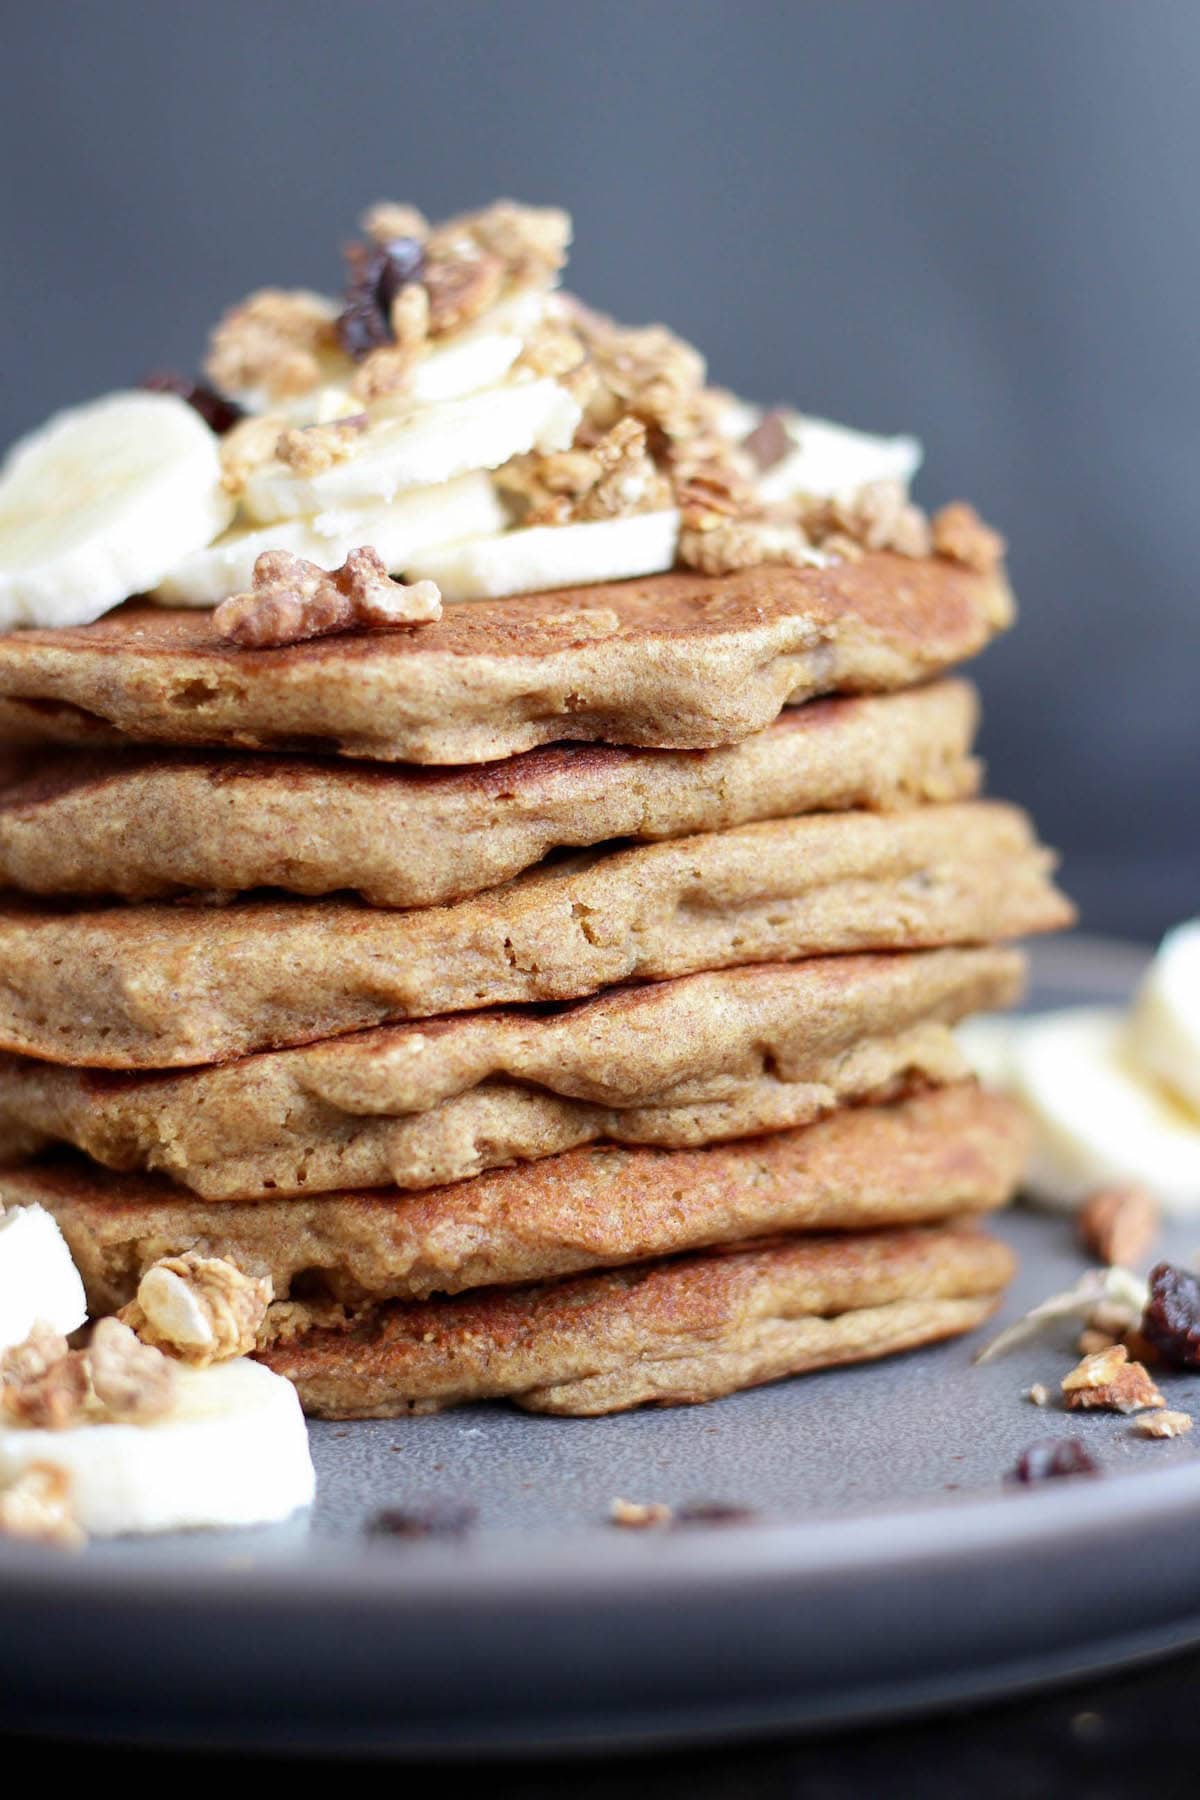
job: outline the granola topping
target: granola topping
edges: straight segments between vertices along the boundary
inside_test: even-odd
[[[70,1476],[68,1472],[49,1463],[31,1463],[11,1484],[0,1490],[0,1536],[8,1536],[70,1549],[80,1548],[86,1540],[73,1511]]]
[[[320,381],[322,356],[336,347],[335,315],[329,303],[320,295],[264,288],[227,313],[213,335],[205,371],[211,381],[226,394],[259,389],[274,401],[301,394]]]
[[[375,549],[364,547],[351,552],[339,569],[331,572],[286,551],[264,551],[255,562],[252,590],[224,600],[214,613],[214,629],[229,643],[252,649],[276,647],[355,629],[390,627],[431,621],[441,616],[441,598],[436,584],[427,580],[408,585],[392,580]]]
[[[275,443],[275,456],[299,474],[310,475],[320,473],[352,455],[368,424],[367,415],[363,412],[328,424],[318,424],[284,429]]]
[[[274,1294],[270,1279],[249,1276],[228,1260],[191,1253],[159,1260],[141,1277],[136,1298],[118,1316],[146,1343],[198,1368],[251,1352]]]
[[[1069,1408],[1111,1410],[1127,1414],[1151,1408],[1162,1408],[1165,1402],[1148,1371],[1139,1363],[1130,1361],[1126,1347],[1122,1343],[1088,1355],[1062,1380],[1061,1386]]]
[[[1006,551],[1006,543],[1002,536],[983,522],[972,506],[964,502],[956,502],[942,508],[932,518],[932,545],[935,553],[982,573],[988,573],[1000,564]]]
[[[38,1327],[24,1343],[6,1354],[0,1366],[0,1420],[29,1428],[57,1431],[84,1423],[145,1422],[168,1411],[173,1397],[172,1367],[159,1351],[141,1343],[128,1327],[113,1317],[98,1321],[86,1350],[68,1351],[65,1340]]]

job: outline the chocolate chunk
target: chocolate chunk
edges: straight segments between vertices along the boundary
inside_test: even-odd
[[[1024,1451],[1009,1477],[1011,1481],[1022,1484],[1030,1484],[1049,1479],[1081,1475],[1096,1475],[1100,1473],[1099,1466],[1080,1440],[1073,1438],[1047,1438],[1035,1442]]]
[[[411,1540],[427,1538],[460,1539],[466,1536],[477,1522],[478,1509],[470,1504],[447,1501],[435,1501],[426,1505],[410,1508],[393,1507],[381,1509],[368,1522],[366,1529],[368,1536],[394,1539]]]
[[[183,399],[200,415],[214,432],[221,436],[246,416],[243,409],[206,384],[172,372],[152,372],[141,381],[140,386],[145,391],[174,394]]]
[[[1141,1324],[1142,1334],[1169,1363],[1181,1368],[1192,1369],[1200,1367],[1200,1277],[1186,1269],[1162,1261],[1152,1269],[1149,1277],[1150,1295]]]
[[[794,445],[783,414],[776,410],[767,413],[742,442],[742,446],[752,458],[761,474],[765,472],[783,460]]]

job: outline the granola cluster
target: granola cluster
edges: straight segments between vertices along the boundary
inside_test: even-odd
[[[69,1549],[81,1548],[86,1540],[75,1516],[70,1477],[67,1471],[50,1463],[34,1462],[0,1492],[0,1536],[9,1536]]]
[[[381,628],[430,622],[441,617],[441,596],[435,582],[424,580],[408,585],[390,578],[382,560],[372,547],[362,547],[349,553],[341,567],[331,572],[286,551],[264,551],[255,561],[252,589],[221,602],[213,616],[215,634],[230,644],[253,649],[277,647],[359,628]]]
[[[121,1310],[120,1318],[141,1341],[199,1368],[251,1352],[254,1348],[274,1292],[270,1279],[248,1276],[231,1261],[192,1253],[158,1260],[141,1278],[136,1299]]]
[[[174,1394],[172,1366],[159,1350],[141,1342],[128,1326],[113,1317],[97,1322],[86,1350],[71,1351],[65,1339],[45,1324],[38,1324],[25,1341],[0,1355],[0,1422],[54,1431],[85,1423],[144,1423],[161,1416],[170,1408]]]
[[[609,519],[667,508],[673,504],[671,485],[650,456],[645,423],[627,415],[589,446],[552,454],[516,457],[497,473],[499,487],[520,507],[522,526],[559,525],[577,521]]]
[[[303,291],[288,291],[270,288],[256,292],[226,314],[214,332],[204,373],[223,392],[261,391],[273,402],[301,395],[319,382],[324,358],[337,349],[336,312],[322,296]]]

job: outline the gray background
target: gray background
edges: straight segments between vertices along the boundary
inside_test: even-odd
[[[192,366],[218,309],[261,282],[337,285],[338,251],[363,203],[386,194],[443,213],[502,194],[569,205],[577,220],[571,284],[630,321],[662,317],[706,349],[714,377],[755,398],[785,398],[867,428],[916,430],[929,450],[920,495],[930,503],[965,493],[1010,534],[1023,623],[981,666],[993,787],[1027,801],[1066,860],[1087,926],[1149,935],[1200,904],[1197,780],[1200,603],[1196,591],[1200,434],[1200,6],[1189,0],[824,0],[789,5],[711,0],[506,0],[502,5],[354,0],[44,0],[35,8],[4,0],[0,78],[2,439],[62,404],[131,380],[155,365]]]

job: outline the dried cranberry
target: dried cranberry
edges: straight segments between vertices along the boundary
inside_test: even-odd
[[[245,416],[243,409],[206,384],[172,372],[155,372],[144,378],[140,385],[144,391],[174,394],[185,400],[219,436],[228,431]]]
[[[404,286],[420,277],[424,267],[424,248],[416,238],[398,237],[378,246],[352,244],[346,251],[349,279],[345,294],[345,305],[336,325],[342,349],[354,360],[362,360],[370,351],[393,341],[390,320],[391,305]]]
[[[1029,1484],[1048,1479],[1081,1475],[1094,1475],[1099,1473],[1099,1467],[1081,1441],[1075,1438],[1046,1438],[1038,1441],[1029,1446],[1021,1456],[1009,1478],[1018,1483]]]
[[[1200,1368],[1200,1278],[1189,1270],[1164,1262],[1152,1268],[1149,1278],[1150,1294],[1141,1325],[1142,1334],[1171,1363],[1182,1368]]]
[[[367,1531],[370,1536],[398,1539],[441,1538],[460,1538],[465,1536],[477,1522],[477,1509],[470,1504],[447,1501],[435,1501],[422,1506],[411,1508],[385,1508],[374,1515],[368,1523]]]

